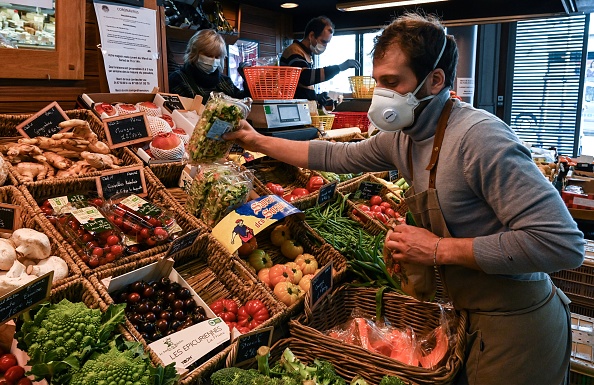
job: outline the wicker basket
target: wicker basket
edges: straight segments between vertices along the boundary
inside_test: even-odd
[[[244,74],[252,99],[293,99],[295,94],[299,78],[302,68],[298,67],[280,66],[253,66],[244,68]]]
[[[30,205],[27,201],[24,195],[17,187],[11,186],[0,187],[0,202],[20,206],[21,210],[21,227],[28,228],[41,232],[47,235],[49,239],[51,247],[51,254],[59,257],[65,261],[68,267],[69,273],[67,277],[53,283],[52,287],[57,287],[79,278],[81,275],[81,271],[74,261],[71,252],[66,248],[62,244],[54,235],[55,231],[54,229],[44,216],[39,215]]]
[[[220,298],[234,299],[238,304],[242,304],[252,299],[259,299],[265,304],[270,314],[270,318],[255,329],[271,326],[277,326],[286,321],[286,307],[265,290],[262,285],[250,279],[244,279],[238,271],[237,262],[211,234],[202,234],[195,242],[194,246],[172,256],[176,270],[206,303],[210,303]],[[223,367],[226,358],[233,344],[216,351],[196,368],[192,370],[181,380],[180,384],[200,384],[214,371]],[[97,289],[103,301],[108,304],[114,302],[106,288],[101,284],[100,280],[109,276],[116,277],[155,262],[166,255],[160,254],[147,259],[105,270],[93,275],[89,279]],[[125,325],[134,338],[147,346],[147,342],[128,320]]]
[[[321,128],[323,130],[330,130],[333,128],[333,124],[335,116],[331,114],[327,115],[315,115],[311,116],[312,125],[315,127]]]
[[[433,370],[406,365],[388,357],[368,351],[362,347],[343,343],[327,335],[323,332],[344,323],[356,308],[365,317],[371,319],[376,316],[377,293],[376,289],[358,287],[340,286],[324,299],[320,303],[313,312],[307,307],[304,315],[289,322],[291,336],[301,341],[317,344],[321,351],[317,356],[336,363],[336,368],[338,373],[348,379],[357,374],[373,384],[378,384],[385,375],[391,375],[420,384],[450,384],[462,365],[465,349],[465,327],[467,315],[463,312],[454,316],[450,326],[450,331],[455,341],[445,364]],[[417,335],[426,335],[439,325],[441,314],[441,306],[435,303],[419,302],[410,297],[399,295],[393,292],[384,292],[381,302],[384,314],[389,322],[396,328],[412,327]]]
[[[574,379],[570,384],[590,384],[594,383],[594,318],[589,317],[577,314],[572,314],[572,340],[571,363],[571,375]]]
[[[254,181],[254,187],[257,193],[261,195],[271,195],[274,193],[265,186],[269,182],[280,184],[284,189],[284,194],[287,195],[297,188],[305,188],[310,177],[316,174],[309,170],[289,165],[285,163],[269,158],[261,158],[245,165],[247,169],[252,170],[255,176]],[[298,198],[301,199],[314,195],[315,191],[309,194]]]
[[[105,132],[101,121],[91,110],[78,109],[64,111],[70,119],[78,119],[88,121],[92,131],[96,133],[100,140],[106,142]],[[0,136],[5,137],[14,137],[15,141],[22,136],[16,130],[16,126],[32,116],[34,114],[19,114],[17,115],[0,115]],[[73,181],[80,177],[99,176],[101,172],[97,171],[74,177],[55,179],[56,178],[32,182],[28,182],[7,162],[9,166],[9,171],[15,181],[15,184],[22,185],[37,185],[46,186],[54,181]],[[142,161],[128,148],[123,147],[111,150],[111,153],[123,161],[122,167],[126,167],[143,166]]]
[[[282,254],[279,247],[272,244],[270,235],[274,228],[279,224],[284,224],[289,227],[292,239],[296,239],[303,247],[305,252],[313,255],[318,263],[318,267],[320,268],[331,262],[333,263],[333,282],[340,283],[344,281],[346,273],[346,259],[330,245],[324,242],[318,235],[311,232],[311,228],[305,224],[302,220],[298,219],[296,214],[285,218],[282,222],[275,223],[256,235],[256,239],[258,244],[258,249],[264,250],[271,258],[274,264],[283,264],[291,261]],[[287,307],[287,313],[292,316],[301,312],[303,307],[304,296],[299,301]],[[261,282],[254,269],[249,265],[247,261],[240,259],[245,274],[249,274],[254,281]],[[273,295],[273,290],[264,285],[269,292]]]
[[[560,288],[572,300],[572,304],[579,305],[594,311],[594,242],[587,239],[586,252],[583,264],[579,267],[574,269],[558,271],[550,274],[551,277],[556,286]]]
[[[37,184],[20,187],[27,201],[36,213],[43,215],[38,203],[47,198],[87,192],[96,191],[96,178],[92,177],[78,178],[71,181],[58,180],[43,185]],[[185,211],[167,192],[151,171],[145,168],[145,179],[147,187],[147,195],[149,200],[159,206],[170,211],[178,224],[186,233],[197,228],[202,232],[207,232],[208,228],[199,220]],[[65,241],[65,239],[55,226],[51,225],[53,235],[73,257],[74,261],[84,276],[88,276],[106,269],[144,259],[163,252],[170,247],[168,243],[151,248],[145,251],[119,258],[114,262],[93,268],[89,267],[81,258],[79,254],[75,251],[77,248],[72,240]]]
[[[357,127],[364,133],[368,132],[370,123],[369,119],[366,112],[336,112],[336,111],[332,113],[335,115],[333,126],[334,129],[343,128]]]
[[[353,95],[353,98],[364,99],[368,99],[372,98],[376,83],[374,79],[370,76],[350,76],[349,79],[350,84]]]

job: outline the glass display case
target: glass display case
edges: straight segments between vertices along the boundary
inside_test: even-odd
[[[55,79],[76,80],[84,78],[85,28],[85,13],[86,1],[76,0],[13,0],[6,2],[0,0],[0,55],[2,62],[0,69],[0,78],[43,79]]]
[[[55,49],[55,37],[56,33],[55,10],[54,3],[51,1],[45,2],[42,0],[35,3],[41,3],[37,6],[24,5],[19,2],[11,3],[0,3],[0,47],[7,48],[25,48]]]

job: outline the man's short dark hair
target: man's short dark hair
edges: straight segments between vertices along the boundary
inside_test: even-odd
[[[324,16],[318,16],[318,17],[311,19],[307,24],[304,32],[304,36],[308,36],[310,32],[314,31],[314,37],[319,37],[328,25],[332,30],[332,34],[335,27],[332,21],[328,17]]]

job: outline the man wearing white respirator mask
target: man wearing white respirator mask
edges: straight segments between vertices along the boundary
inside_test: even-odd
[[[579,267],[583,261],[585,243],[581,232],[552,184],[540,173],[527,149],[509,126],[495,116],[461,101],[450,98],[450,90],[454,82],[458,55],[455,39],[447,34],[437,17],[408,13],[397,18],[376,38],[373,54],[373,76],[377,83],[368,116],[381,132],[366,140],[355,143],[334,143],[316,140],[303,142],[261,136],[245,121],[238,132],[226,134],[224,139],[233,140],[247,150],[256,151],[296,166],[340,173],[392,170],[396,168],[411,187],[406,194],[406,203],[417,225],[396,225],[386,235],[383,256],[403,265],[429,270],[429,274],[413,276],[404,290],[420,299],[427,299],[434,291],[434,269],[438,271],[445,293],[456,309],[468,317],[464,363],[455,380],[455,384],[491,385],[508,384],[568,384],[571,343],[570,316],[567,297],[553,285],[547,273]]]
[[[183,66],[169,75],[169,92],[192,98],[200,94],[203,98],[202,103],[206,104],[211,92],[222,92],[234,98],[242,98],[249,95],[247,91],[243,91],[236,87],[230,77],[223,74],[225,65],[226,51],[226,44],[222,36],[214,30],[210,29],[197,31],[189,41],[187,45]]]
[[[313,55],[322,55],[333,36],[334,30],[334,25],[330,19],[324,16],[320,16],[310,20],[305,28],[303,39],[300,41],[296,40],[283,51],[280,61],[281,66],[303,67],[294,98],[299,99],[315,100],[323,107],[329,100],[328,93],[316,94],[313,85],[326,81],[331,79],[341,72],[351,68],[360,68],[360,64],[355,59],[349,59],[338,65],[333,65],[321,68],[314,68]]]

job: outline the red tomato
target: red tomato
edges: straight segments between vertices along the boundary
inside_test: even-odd
[[[288,195],[284,195],[283,198],[284,200],[290,203],[299,198],[299,197],[296,196],[292,194],[286,194]]]
[[[238,309],[237,303],[234,300],[221,298],[211,303],[210,306],[211,310],[218,316],[226,322],[235,322],[237,317]]]
[[[242,306],[238,309],[237,318],[237,323],[238,327],[246,327],[251,330],[270,318],[269,313],[265,305],[262,301],[256,299],[254,300],[249,300]]]
[[[389,217],[389,218],[393,218],[397,216],[396,215],[395,211],[391,208],[386,208],[385,213],[385,215]]]
[[[311,192],[304,188],[296,188],[290,193],[298,197],[304,196],[310,194],[310,193]]]
[[[379,205],[386,208],[387,210],[387,208],[391,208],[391,206],[389,202],[384,201],[379,204]]]
[[[371,205],[371,211],[374,212],[378,212],[383,213],[385,210],[385,208],[381,206],[377,205],[373,205],[372,207]]]
[[[18,381],[16,385],[32,385],[32,382],[29,378],[25,377]]]
[[[15,383],[19,380],[24,377],[25,371],[23,367],[19,366],[11,366],[4,374],[4,378],[9,382]]]
[[[381,196],[377,195],[375,195],[371,197],[369,201],[370,205],[379,205],[381,204],[383,200],[382,200]]]
[[[272,182],[268,182],[266,185],[267,188],[275,195],[280,196],[282,197],[284,193],[284,188],[279,184],[274,183]]]
[[[322,177],[320,176],[311,176],[306,185],[306,189],[310,192],[317,191],[324,185],[324,181]]]
[[[387,223],[388,219],[385,214],[384,214],[380,212],[374,212],[374,217],[384,223]]]
[[[17,365],[17,361],[16,357],[12,354],[11,353],[7,353],[0,356],[0,372],[4,373],[5,372],[11,367],[15,366]]]
[[[118,244],[120,241],[119,237],[115,235],[110,235],[106,240],[107,245],[112,246]]]
[[[363,223],[367,223],[368,222],[368,218],[365,213],[361,210],[357,208],[354,208],[352,211],[352,215],[361,222]],[[367,211],[367,213],[370,213],[370,211]]]
[[[370,206],[362,204],[359,204],[357,207],[363,211],[371,211],[371,210]]]

